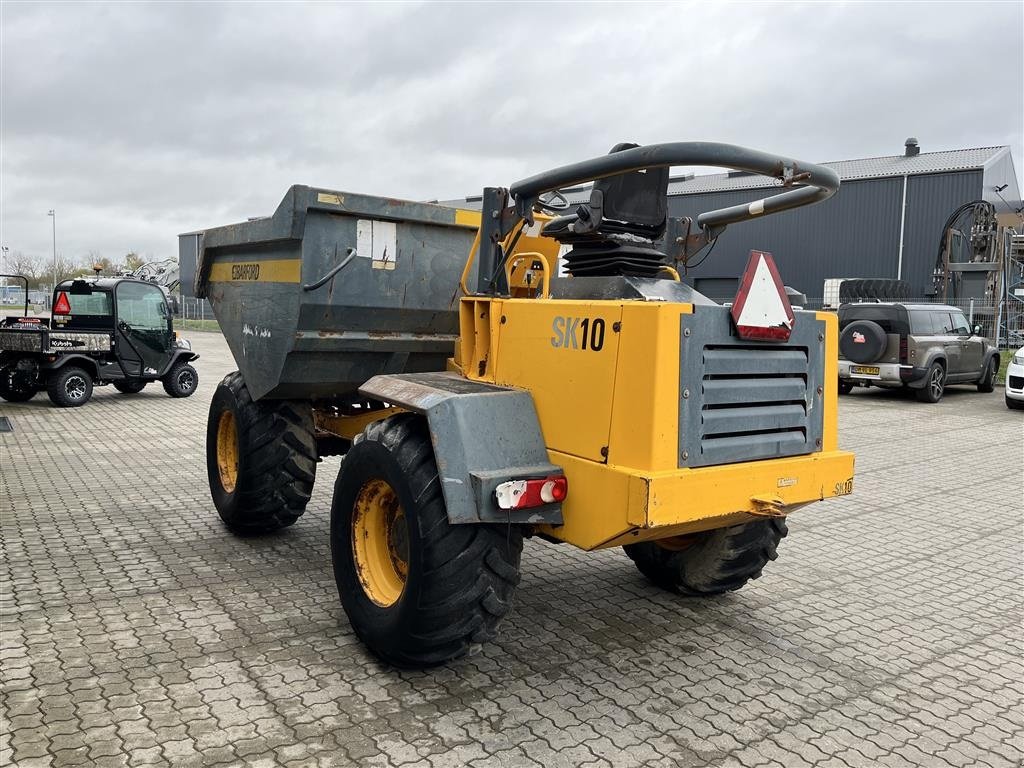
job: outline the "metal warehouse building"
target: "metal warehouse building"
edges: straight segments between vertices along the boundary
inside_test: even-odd
[[[961,205],[978,199],[993,202],[998,213],[1012,216],[1021,203],[1021,195],[1009,147],[1004,146],[920,153],[916,139],[907,139],[904,154],[822,163],[838,172],[842,181],[838,195],[825,202],[730,227],[719,239],[710,255],[691,269],[687,277],[699,291],[715,299],[732,299],[751,249],[768,250],[774,255],[785,282],[806,294],[812,301],[821,299],[826,278],[900,278],[909,282],[912,296],[925,297],[932,293],[932,277],[946,218]],[[669,215],[696,217],[700,212],[751,202],[772,193],[780,182],[760,176],[736,172],[710,175],[672,177],[669,184]],[[572,189],[566,194],[573,204],[589,199],[587,189]],[[444,201],[447,205],[479,206],[478,198],[469,197],[464,201]]]

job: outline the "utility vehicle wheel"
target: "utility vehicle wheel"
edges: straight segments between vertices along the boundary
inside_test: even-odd
[[[380,659],[399,667],[423,667],[437,665],[475,651],[480,644],[494,637],[501,620],[510,613],[519,576],[522,535],[515,527],[480,524],[449,524],[429,434],[424,418],[413,414],[400,414],[371,424],[357,437],[342,462],[333,497],[331,521],[332,560],[341,601],[356,634]]]
[[[750,580],[758,578],[766,564],[777,557],[777,545],[788,532],[784,518],[771,518],[701,533],[691,537],[679,537],[660,542],[643,542],[624,546],[624,550],[644,575],[659,587],[684,595],[702,596],[719,594],[740,589]]]
[[[166,393],[172,397],[179,398],[188,397],[193,394],[198,386],[199,378],[196,369],[188,363],[176,363],[162,379],[163,387]]]
[[[0,398],[10,402],[24,402],[30,400],[36,393],[36,389],[27,381],[23,381],[17,370],[15,362],[0,368]]]
[[[940,401],[944,392],[945,382],[945,368],[940,362],[933,362],[926,373],[925,384],[921,389],[916,390],[915,394],[917,399],[922,402],[931,403],[936,403]]]
[[[60,407],[77,407],[85,404],[91,397],[93,390],[92,378],[88,372],[81,368],[72,366],[68,366],[58,370],[48,381],[47,389],[48,395],[52,403]]]
[[[841,395],[846,395],[850,393],[853,388],[853,384],[847,381],[840,379],[838,383],[838,393]]]
[[[125,380],[113,382],[113,385],[116,390],[122,393],[129,394],[133,394],[141,392],[145,387],[147,382],[139,380]]]
[[[979,392],[986,393],[990,393],[994,391],[996,377],[1000,363],[998,357],[993,357],[977,385]]]
[[[317,458],[311,408],[306,404],[288,401],[253,402],[239,372],[233,372],[224,378],[215,391],[209,410],[206,445],[208,480],[214,503],[222,520],[236,533],[249,534],[270,532],[294,524],[303,513],[314,486]]]

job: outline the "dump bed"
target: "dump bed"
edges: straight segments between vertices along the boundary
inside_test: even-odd
[[[196,295],[208,298],[253,398],[339,399],[355,389],[376,374],[444,370],[458,334],[457,292],[459,279],[479,223],[479,213],[431,204],[292,186],[272,216],[208,230],[202,233],[196,276]]]
[[[51,329],[43,323],[35,320],[20,322],[14,318],[10,318],[11,322],[0,323],[0,352],[35,354],[58,354],[68,352],[109,352],[114,344],[112,334],[108,332],[96,332],[68,331],[60,329]]]

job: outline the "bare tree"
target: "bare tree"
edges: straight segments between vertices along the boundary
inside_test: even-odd
[[[84,269],[78,265],[71,259],[66,257],[62,254],[58,254],[55,263],[50,261],[44,265],[39,274],[40,282],[50,286],[56,276],[56,282],[58,283],[64,280],[80,276],[84,274],[88,274],[92,270]]]
[[[133,271],[143,264],[147,261],[137,253],[133,251],[126,254],[124,258],[124,269],[127,271]]]
[[[20,251],[16,251],[7,256],[7,272],[11,274],[23,276],[28,279],[30,287],[37,287],[39,272],[39,258]]]
[[[99,267],[101,274],[112,274],[116,271],[116,267],[110,259],[101,255],[98,251],[90,250],[81,260],[81,264],[82,268],[90,272],[94,272]]]

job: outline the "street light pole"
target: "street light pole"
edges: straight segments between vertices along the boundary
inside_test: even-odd
[[[7,269],[7,259],[9,251],[9,247],[5,245],[0,247],[0,274],[5,274]],[[0,296],[5,303],[7,298],[6,283],[6,277],[0,277]]]
[[[55,291],[57,283],[57,260],[56,243],[55,224],[56,218],[54,209],[50,209],[48,212],[48,216],[52,217],[53,231],[53,290]]]

